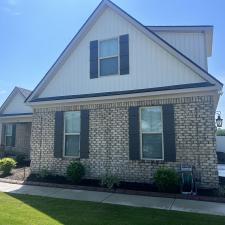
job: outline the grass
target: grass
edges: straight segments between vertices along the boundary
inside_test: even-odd
[[[131,207],[97,203],[76,201],[34,196],[0,193],[0,225],[57,225],[61,224],[72,225],[124,225],[170,225],[201,225],[205,224],[210,225],[225,225],[225,217],[217,216],[170,211],[153,209]]]

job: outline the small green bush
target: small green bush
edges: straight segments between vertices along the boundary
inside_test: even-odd
[[[225,129],[218,128],[216,132],[216,136],[225,136]]]
[[[120,182],[118,177],[113,175],[107,174],[103,176],[101,180],[101,186],[107,187],[109,189],[115,188],[119,186]]]
[[[225,197],[225,186],[224,185],[220,185],[218,189],[216,191],[215,195],[221,197]]]
[[[48,170],[46,169],[41,169],[37,175],[37,177],[43,179],[53,174]]]
[[[12,169],[16,167],[16,161],[14,159],[10,158],[4,158],[0,160],[0,171],[4,172],[3,173],[3,175],[9,175]]]
[[[161,168],[157,170],[154,176],[154,180],[157,187],[159,191],[164,192],[177,192],[179,187],[180,179],[178,173],[173,169],[165,168]]]
[[[20,153],[16,155],[16,159],[17,165],[21,166],[25,164],[26,156],[25,154],[21,153]]]
[[[67,168],[67,175],[68,179],[72,181],[74,183],[79,183],[81,181],[85,174],[85,168],[80,162],[74,161],[75,162],[71,162]]]

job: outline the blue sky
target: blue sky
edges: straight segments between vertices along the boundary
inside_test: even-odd
[[[4,101],[14,87],[19,86],[32,90],[48,70],[68,43],[100,2],[99,0],[20,0],[0,0],[0,26],[1,30],[0,41],[0,104]],[[142,23],[146,25],[214,25],[213,54],[209,61],[209,72],[220,80],[225,83],[225,0],[133,0],[114,0],[114,2]],[[218,110],[221,110],[225,120],[225,93],[220,100]]]

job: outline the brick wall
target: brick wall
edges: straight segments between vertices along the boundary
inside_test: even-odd
[[[29,158],[30,154],[30,150],[31,146],[30,147],[31,130],[31,123],[17,123],[16,126],[16,134],[15,147],[15,151],[18,152],[25,153]]]
[[[121,180],[136,182],[151,182],[154,172],[161,166],[165,166],[173,168],[178,168],[180,163],[187,163],[195,166],[201,173],[201,185],[205,187],[216,187],[218,183],[217,164],[215,146],[215,134],[213,96],[201,96],[197,97],[190,97],[163,99],[132,100],[110,103],[82,105],[72,104],[69,106],[61,106],[49,108],[38,108],[34,109],[32,128],[32,137],[31,141],[32,145],[31,157],[32,161],[31,165],[33,173],[37,173],[42,169],[47,169],[56,174],[65,174],[66,167],[72,159],[57,159],[53,157],[54,137],[54,119],[55,111],[65,111],[85,109],[90,109],[89,128],[89,140],[90,146],[88,159],[80,159],[86,165],[88,178],[99,178],[108,171],[120,177]],[[162,105],[165,104],[174,104],[175,116],[176,149],[177,153],[176,163],[157,161],[144,160],[134,161],[129,160],[128,117],[128,108],[131,106],[141,106]]]

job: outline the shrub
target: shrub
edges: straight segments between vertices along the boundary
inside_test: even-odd
[[[215,194],[217,195],[215,196],[224,197],[225,197],[225,186],[221,185],[220,185],[218,189],[217,189]]]
[[[14,159],[10,158],[4,158],[0,160],[0,169],[3,173],[3,175],[6,175],[10,174],[11,171],[13,167],[14,169],[16,165],[16,161]]]
[[[109,189],[115,188],[119,186],[120,182],[117,176],[112,175],[108,174],[107,174],[103,176],[101,180],[101,185],[107,187]]]
[[[16,159],[17,165],[25,165],[26,161],[25,162],[26,158],[26,155],[22,153],[20,153],[16,155]]]
[[[51,175],[52,175],[51,172],[46,169],[41,169],[37,175],[38,178],[42,178],[43,179]]]
[[[79,183],[81,181],[85,174],[85,169],[83,165],[79,162],[73,161],[75,162],[71,162],[67,168],[67,173],[66,171],[68,179],[70,180],[74,183]]]
[[[179,176],[175,170],[173,169],[163,168],[161,168],[157,170],[154,176],[154,180],[156,185],[159,190],[159,191],[164,192],[177,192],[180,180]]]
[[[225,129],[218,128],[216,132],[216,136],[225,136]]]

